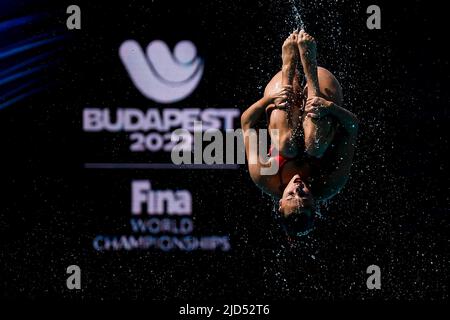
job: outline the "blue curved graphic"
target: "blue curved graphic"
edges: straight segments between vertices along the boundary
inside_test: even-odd
[[[6,58],[21,52],[29,50],[43,45],[52,43],[61,40],[65,38],[64,36],[57,36],[50,38],[45,38],[41,40],[33,41],[35,38],[39,38],[50,35],[48,34],[44,34],[42,35],[36,36],[28,40],[22,41],[18,43],[3,49],[0,49],[0,59]]]
[[[38,14],[34,14],[17,18],[5,21],[4,22],[0,22],[0,32],[4,32],[14,28],[17,27],[32,23],[40,20],[49,14],[45,13],[40,13]]]
[[[36,88],[24,93],[17,96],[11,99],[10,99],[4,103],[0,103],[0,110],[9,106],[28,97],[32,95],[40,92],[44,90],[47,86],[48,85],[44,86],[43,86]]]
[[[29,14],[4,21],[0,21],[1,48],[0,49],[0,109],[3,109],[27,98],[49,87],[48,79],[44,76],[44,72],[61,60],[56,53],[62,49],[61,42],[67,38],[66,34],[56,26],[50,27],[45,18],[51,17],[48,12],[42,12]],[[42,33],[34,34],[36,30],[41,30]],[[47,30],[43,29],[47,25]]]
[[[56,52],[60,48],[53,50],[44,53],[22,61],[0,72],[0,79],[6,75],[7,75],[15,71],[33,64],[33,63],[38,62],[45,59]]]

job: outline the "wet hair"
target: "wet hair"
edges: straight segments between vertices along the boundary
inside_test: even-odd
[[[299,236],[297,237],[305,236],[313,230],[316,213],[314,207],[306,211],[305,209],[299,208],[287,216],[285,216],[282,209],[277,209],[278,213],[279,221],[282,227],[289,236]]]

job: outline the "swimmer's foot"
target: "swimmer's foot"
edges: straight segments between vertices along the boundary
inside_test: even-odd
[[[297,42],[301,63],[307,80],[308,88],[308,96],[314,95],[315,96],[320,96],[320,90],[318,81],[317,68],[317,47],[315,39],[303,30],[298,33]]]
[[[282,85],[293,85],[293,81],[296,67],[299,57],[297,42],[298,33],[295,31],[287,37],[282,46],[282,64],[283,62],[282,71]]]
[[[315,39],[303,30],[301,30],[298,35],[297,39],[297,43],[299,52],[303,67],[305,70],[305,65],[310,64],[316,62],[317,50],[316,42]]]
[[[299,54],[297,40],[298,42],[298,31],[293,31],[284,42],[282,48],[282,59],[283,63],[282,70],[282,85],[294,86],[294,78],[296,74],[296,69],[299,62]],[[299,123],[299,114],[298,107],[296,107],[297,100],[295,95],[291,95],[288,100],[286,105],[286,109],[289,127],[292,128],[296,128]]]

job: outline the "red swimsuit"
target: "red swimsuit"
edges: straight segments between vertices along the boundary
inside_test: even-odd
[[[278,151],[278,154],[275,159],[278,163],[278,175],[280,183],[279,188],[280,191],[283,192],[285,188],[288,185],[283,183],[282,172],[284,167],[287,162],[295,160],[295,158],[291,158],[283,157]],[[271,146],[269,150],[269,157],[273,156],[272,155],[273,146]]]

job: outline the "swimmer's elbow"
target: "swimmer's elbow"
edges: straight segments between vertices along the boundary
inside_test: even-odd
[[[306,144],[305,146],[305,150],[306,154],[312,157],[319,159],[324,155],[326,149],[322,147],[318,147],[313,144]]]
[[[328,141],[318,141],[316,137],[314,136],[309,136],[305,137],[305,153],[311,157],[313,157],[319,159],[324,155],[329,145],[330,144],[326,142]]]
[[[248,123],[244,121],[241,119],[241,128],[243,131],[244,132],[249,129],[249,127]]]
[[[251,126],[250,120],[249,119],[249,115],[248,117],[247,112],[244,112],[241,116],[241,127],[244,132],[250,128]]]

